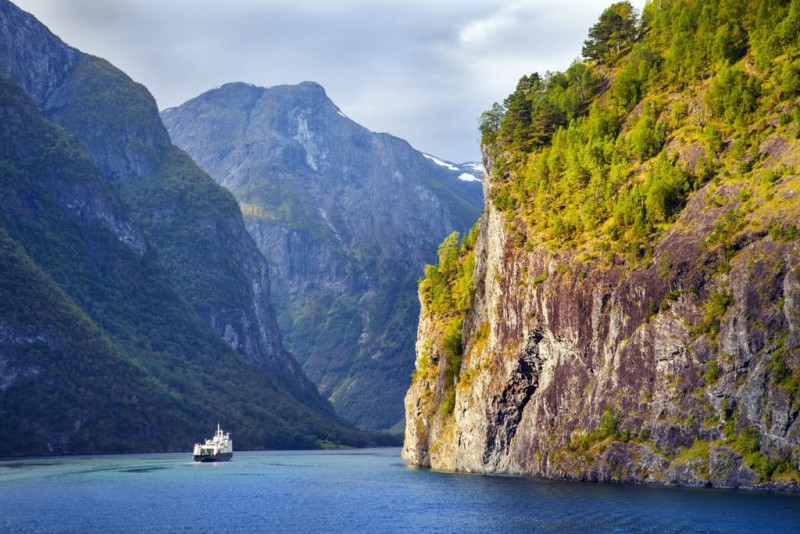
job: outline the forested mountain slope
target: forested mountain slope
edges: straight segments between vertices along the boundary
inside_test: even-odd
[[[513,93],[482,116],[487,205],[480,224],[460,243],[452,240],[441,245],[439,266],[429,266],[420,288],[422,307],[414,380],[406,398],[407,427],[403,458],[414,464],[450,470],[534,474],[560,478],[733,487],[798,488],[800,461],[800,238],[800,1],[675,1],[648,2],[640,18],[626,1],[610,5],[590,32],[584,47],[584,59],[563,72],[524,76]]]
[[[403,419],[402,401],[413,366],[413,345],[419,308],[415,287],[425,264],[434,260],[438,242],[454,231],[464,232],[475,223],[482,208],[481,169],[450,164],[415,150],[407,142],[387,134],[372,132],[346,117],[315,82],[265,88],[233,82],[207,92],[178,107],[161,112],[172,139],[239,200],[248,230],[268,260],[274,300],[286,345],[297,357],[308,375],[343,416],[366,429],[388,429]]]
[[[220,420],[235,434],[239,447],[312,447],[322,439],[365,444],[370,438],[343,425],[283,347],[269,298],[267,264],[246,231],[235,199],[171,144],[149,92],[106,62],[68,47],[32,17],[5,0],[0,0],[0,111],[0,232],[3,275],[0,279],[0,423],[4,437],[0,454],[186,450]]]

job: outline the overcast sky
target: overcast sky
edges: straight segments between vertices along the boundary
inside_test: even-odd
[[[310,80],[323,84],[329,97],[346,115],[371,130],[390,133],[408,141],[417,149],[457,163],[480,160],[477,118],[496,101],[500,102],[513,90],[521,74],[566,69],[579,55],[588,31],[612,0],[107,0],[11,0],[35,16],[68,44],[112,62],[151,91],[161,109],[176,106],[210,89],[228,82],[241,81],[267,87]],[[631,2],[640,12],[646,0],[635,0]]]

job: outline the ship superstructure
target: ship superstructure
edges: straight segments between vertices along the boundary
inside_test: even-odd
[[[205,444],[196,443],[194,447],[193,458],[194,462],[214,462],[227,461],[231,459],[233,454],[233,444],[229,433],[223,432],[218,422],[216,432],[213,438],[206,439]]]

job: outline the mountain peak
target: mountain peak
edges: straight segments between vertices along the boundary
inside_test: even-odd
[[[293,105],[317,105],[329,103],[333,104],[322,85],[312,81],[305,81],[298,84],[287,84],[270,87],[264,90],[270,94],[272,98],[281,101],[289,102]]]
[[[296,85],[297,88],[308,92],[316,92],[321,94],[327,96],[324,87],[318,83],[313,81],[304,81]]]
[[[188,105],[200,105],[211,102],[216,107],[246,111],[251,111],[258,101],[267,95],[271,105],[287,105],[291,107],[305,107],[329,104],[333,106],[324,89],[320,84],[312,81],[305,81],[298,84],[285,84],[268,87],[261,86],[241,81],[227,83],[207,91],[183,104],[181,107]],[[178,108],[168,108],[161,112],[164,116],[173,112]]]

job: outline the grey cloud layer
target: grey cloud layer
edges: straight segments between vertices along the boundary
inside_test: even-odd
[[[235,0],[219,1],[177,0],[17,0],[18,5],[36,16],[64,40],[86,52],[108,59],[151,90],[162,108],[175,106],[211,88],[233,80],[267,86],[311,80],[321,83],[342,111],[368,128],[404,137],[417,148],[449,160],[463,161],[479,159],[477,117],[495,101],[502,101],[522,74],[565,69],[578,55],[589,28],[611,1],[545,0],[492,1],[486,0],[367,1],[363,0]],[[631,2],[641,10],[645,0]]]

